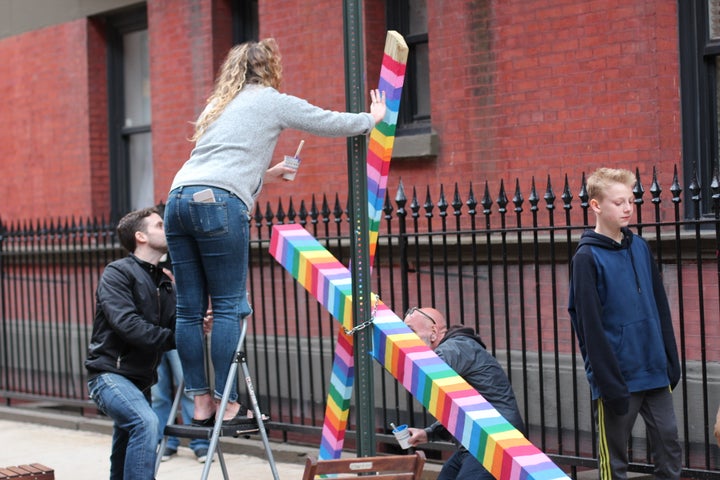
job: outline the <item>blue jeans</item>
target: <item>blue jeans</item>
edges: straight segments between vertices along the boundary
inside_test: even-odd
[[[157,443],[158,419],[150,404],[149,395],[143,392],[126,377],[112,373],[104,373],[88,381],[88,389],[91,397],[101,411],[114,420],[110,464],[110,480],[150,480],[154,478]]]
[[[179,187],[170,193],[165,210],[165,227],[168,246],[176,281],[177,304],[176,343],[185,378],[185,391],[191,396],[211,393],[204,365],[204,354],[203,318],[207,308],[209,295],[214,317],[211,338],[211,357],[214,373],[214,397],[222,398],[229,369],[234,357],[240,334],[240,321],[252,313],[247,297],[246,284],[248,266],[249,216],[245,204],[236,196],[222,189],[212,188],[216,202],[196,202],[192,200],[193,193],[204,190],[205,186]],[[236,402],[238,397],[236,380],[233,379],[229,401]]]
[[[158,382],[151,387],[152,407],[159,419],[158,430],[158,443],[161,442],[168,419],[172,408],[175,386],[180,385],[183,379],[181,364],[176,349],[164,353],[158,366]],[[180,403],[182,420],[184,425],[189,425],[192,419],[193,407],[192,399],[186,395],[182,395]],[[208,449],[210,442],[206,439],[192,439],[188,445],[196,454],[199,449]],[[166,447],[174,450],[178,449],[180,441],[177,437],[171,436],[167,439]]]
[[[493,475],[485,469],[479,461],[465,449],[461,448],[454,453],[443,466],[436,480],[494,480]]]

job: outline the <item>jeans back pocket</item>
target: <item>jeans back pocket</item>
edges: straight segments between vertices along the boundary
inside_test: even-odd
[[[190,201],[190,215],[193,223],[193,227],[196,232],[211,236],[226,234],[228,231],[228,221],[227,204],[224,202],[194,202]]]

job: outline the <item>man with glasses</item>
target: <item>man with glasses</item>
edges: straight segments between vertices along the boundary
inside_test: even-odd
[[[459,324],[446,328],[446,322],[442,314],[436,309],[413,307],[406,312],[404,322],[414,332],[441,358],[473,387],[507,420],[517,429],[524,433],[524,423],[520,414],[512,387],[505,373],[497,361],[486,349],[485,345],[472,328]],[[456,441],[458,449],[443,466],[437,480],[494,479],[481,463]],[[435,440],[452,440],[451,434],[438,421],[423,429],[409,428],[411,435],[409,442],[413,446]]]

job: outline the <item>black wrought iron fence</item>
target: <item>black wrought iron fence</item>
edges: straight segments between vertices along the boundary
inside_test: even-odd
[[[566,310],[569,262],[581,232],[591,223],[583,178],[577,180],[578,193],[574,195],[566,177],[558,200],[549,177],[542,191],[532,178],[526,192],[517,179],[510,197],[502,181],[493,194],[486,183],[479,197],[471,184],[466,192],[457,185],[447,197],[443,186],[435,197],[428,187],[421,201],[414,188],[408,197],[401,182],[393,200],[386,199],[373,276],[373,290],[398,314],[415,305],[432,306],[443,312],[448,322],[474,326],[509,374],[529,430],[529,439],[574,475],[578,469],[595,467],[594,430],[587,381]],[[123,255],[116,242],[114,228],[103,221],[23,221],[3,225],[0,246],[2,316],[0,372],[0,396],[9,404],[36,399],[93,410],[87,399],[83,362],[91,327],[96,282],[106,263]],[[295,204],[292,198],[256,209],[252,229],[249,287],[254,311],[250,321],[247,351],[257,393],[272,418],[272,434],[284,440],[319,441],[338,327],[337,322],[268,255],[272,226],[281,223],[300,223],[341,261],[348,264],[349,244],[347,209],[337,193],[332,201],[325,196]],[[675,173],[665,194],[654,171],[647,193],[641,181],[636,188],[636,220],[633,228],[651,243],[661,268],[672,308],[683,368],[682,382],[674,397],[683,440],[685,477],[719,478],[718,453],[711,430],[720,398],[720,242],[720,185],[716,173],[711,185],[714,216],[701,217],[697,181],[684,196]],[[377,431],[382,451],[396,449],[388,423],[428,424],[433,418],[378,364],[374,373]],[[650,463],[641,421],[632,438],[632,471],[648,472]],[[694,206],[694,218],[684,218],[683,199]],[[347,445],[352,445],[355,412],[351,412]],[[443,457],[443,447],[428,450],[429,457]]]

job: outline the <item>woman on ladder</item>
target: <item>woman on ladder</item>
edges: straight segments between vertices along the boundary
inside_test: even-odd
[[[167,241],[176,279],[177,299],[176,343],[185,377],[185,390],[194,400],[193,425],[210,426],[217,420],[229,426],[247,423],[251,412],[239,402],[236,385],[232,388],[223,418],[215,418],[240,335],[240,322],[252,313],[246,294],[250,213],[264,182],[281,181],[282,175],[295,172],[281,162],[269,167],[281,130],[292,128],[317,135],[338,137],[368,134],[386,115],[385,95],[373,89],[370,113],[348,113],[325,110],[296,97],[278,92],[281,79],[281,60],[277,44],[272,38],[257,42],[249,42],[233,47],[227,55],[206,106],[197,120],[192,140],[196,142],[190,157],[177,173],[172,184],[165,211]],[[204,364],[203,316],[208,306],[209,296],[214,314],[210,348],[215,375],[213,390],[208,381]]]

